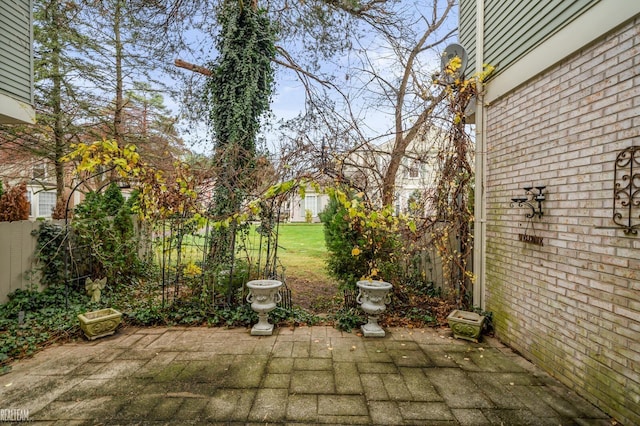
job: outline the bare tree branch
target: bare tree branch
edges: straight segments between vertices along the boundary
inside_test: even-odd
[[[212,76],[212,71],[206,67],[190,63],[180,59],[175,59],[174,63],[176,67],[187,69],[194,72],[207,76]]]

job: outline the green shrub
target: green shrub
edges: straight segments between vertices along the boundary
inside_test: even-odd
[[[40,272],[40,284],[45,287],[54,286],[63,286],[66,280],[65,261],[66,250],[68,249],[65,228],[49,221],[43,221],[37,231],[33,231],[33,234],[37,235],[37,240],[35,256],[37,263],[36,269]]]
[[[350,308],[344,307],[334,314],[332,318],[333,318],[336,328],[343,331],[349,332],[353,329],[358,327],[367,322],[366,321],[361,309],[352,307]]]
[[[343,288],[348,288],[355,289],[355,284],[359,279],[367,274],[369,266],[367,256],[352,256],[352,249],[357,246],[361,236],[350,226],[349,216],[347,210],[335,197],[331,197],[325,209],[320,213],[320,217],[324,225],[325,240],[329,257],[327,261],[327,267],[330,274],[337,279]]]
[[[399,280],[403,272],[400,261],[403,255],[402,251],[403,247],[399,237],[396,224],[397,220],[391,213],[391,209],[374,210],[356,196],[352,197],[352,203],[358,207],[349,210],[336,196],[332,196],[327,206],[320,216],[324,224],[325,239],[329,256],[327,263],[329,273],[340,282],[342,288],[355,289],[357,281],[365,278],[382,279],[393,283]]]
[[[103,194],[92,192],[88,193],[83,203],[77,206],[72,224],[75,245],[85,248],[83,254],[86,258],[84,263],[91,268],[86,273],[94,278],[107,277],[109,285],[128,284],[135,283],[139,277],[143,275],[145,268],[138,255],[138,245],[134,234],[131,209],[130,204],[125,203],[118,186],[112,183]]]
[[[88,303],[88,297],[77,292],[68,292],[64,285],[56,284],[46,288],[41,292],[30,290],[17,290],[9,295],[9,301],[5,304],[0,306],[0,372],[10,362],[14,359],[30,355],[53,341],[62,340],[79,335],[79,328],[77,316]]]

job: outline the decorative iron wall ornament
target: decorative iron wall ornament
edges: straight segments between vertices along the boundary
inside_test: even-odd
[[[527,186],[523,188],[525,192],[524,196],[517,197],[511,198],[512,202],[517,203],[518,207],[526,206],[531,208],[532,212],[525,215],[529,219],[536,217],[540,218],[543,216],[542,203],[546,198],[543,192],[546,187],[541,185],[534,188],[538,191],[533,193],[533,186]],[[533,203],[537,203],[537,207],[533,204]]]
[[[546,186],[542,185],[535,186],[535,192],[534,190],[534,186],[530,185],[523,187],[524,192],[524,196],[515,197],[511,199],[512,203],[516,203],[518,207],[527,207],[531,209],[531,213],[526,213],[525,216],[528,219],[526,228],[524,233],[517,234],[519,241],[540,246],[544,246],[543,237],[528,234],[529,225],[531,225],[531,231],[535,233],[533,218],[541,219],[544,213],[543,214],[542,204],[546,199],[544,192]]]
[[[632,146],[620,152],[616,158],[614,176],[614,194],[613,217],[614,223],[623,229],[625,234],[630,235],[637,235],[640,224],[640,146]]]

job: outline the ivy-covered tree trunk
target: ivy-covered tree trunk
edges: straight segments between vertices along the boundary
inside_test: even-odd
[[[221,30],[217,40],[219,58],[208,66],[213,72],[207,83],[206,95],[210,108],[209,117],[214,131],[215,141],[214,159],[217,172],[211,213],[218,221],[224,221],[239,211],[247,196],[255,185],[256,138],[260,128],[260,119],[268,110],[272,91],[273,77],[272,61],[275,56],[275,31],[265,12],[258,9],[255,4],[246,5],[236,0],[228,0],[219,16]],[[230,264],[235,226],[217,231],[211,246],[211,259],[219,264]]]

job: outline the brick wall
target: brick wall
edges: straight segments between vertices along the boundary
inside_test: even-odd
[[[496,331],[501,339],[624,424],[640,424],[640,235],[626,236],[621,229],[602,229],[613,226],[614,161],[618,152],[632,145],[640,146],[640,18],[622,27],[489,106],[487,113],[488,179],[487,274],[487,309],[494,312]],[[512,197],[524,195],[522,187],[528,185],[547,185],[542,219],[525,219],[526,209],[509,204]],[[543,237],[543,247],[518,240],[518,233]],[[636,207],[635,217],[640,218],[640,207]]]

